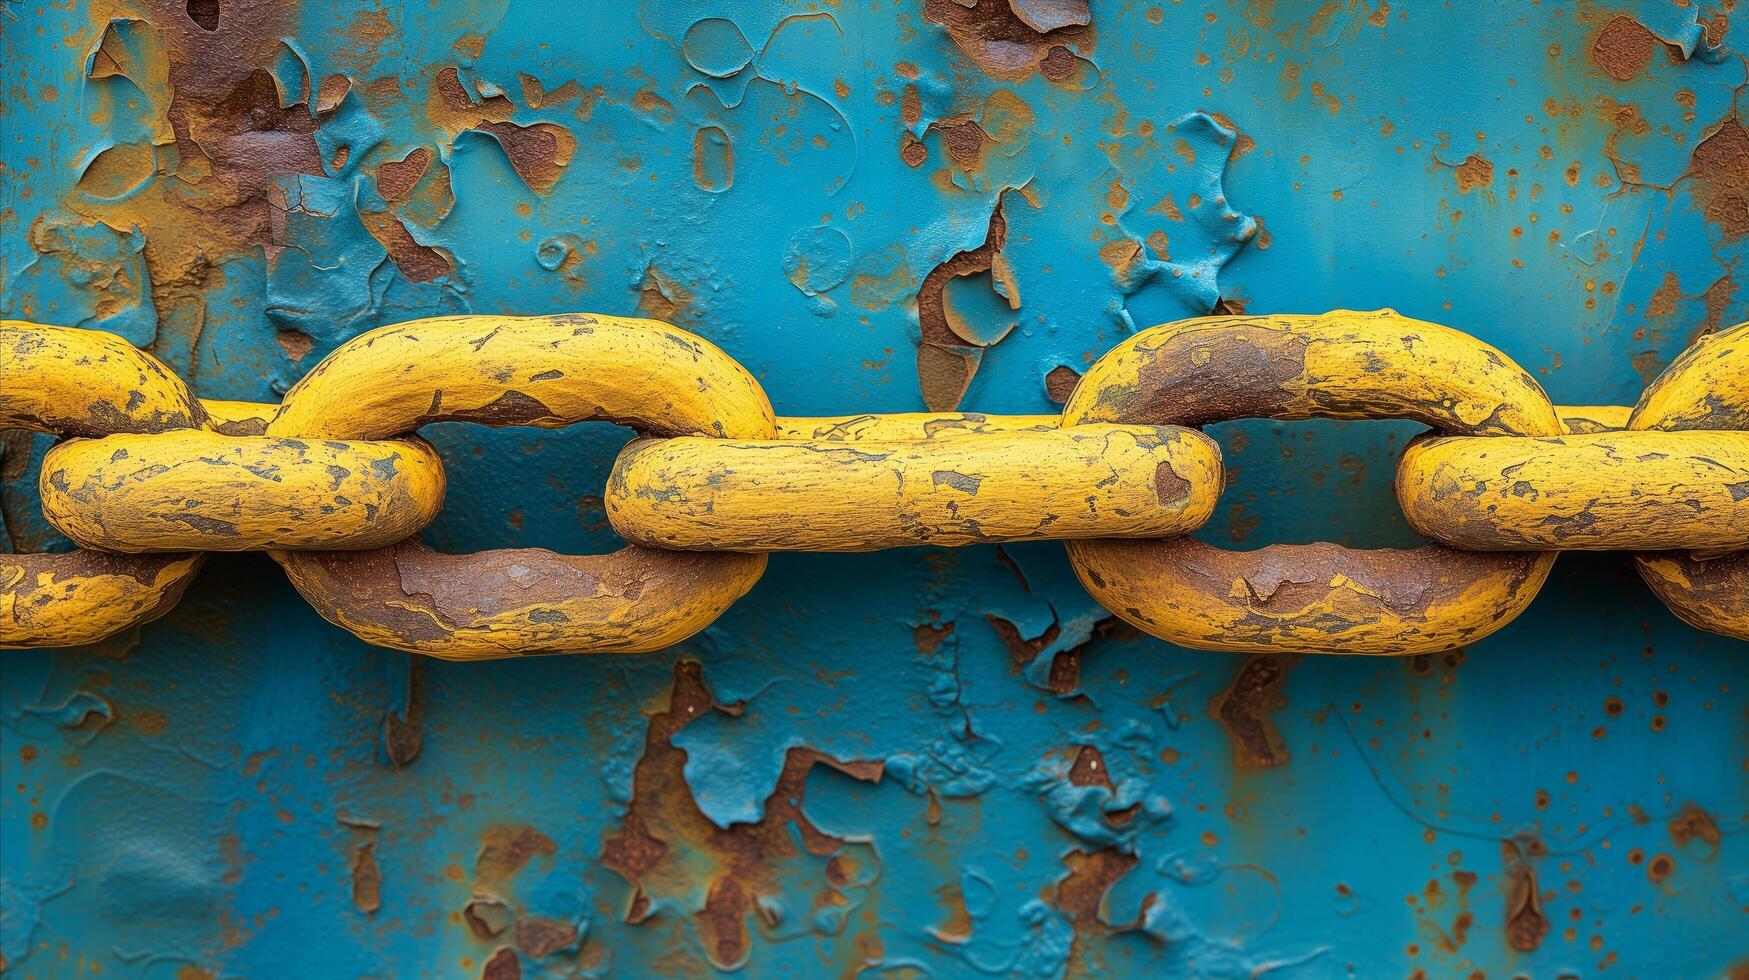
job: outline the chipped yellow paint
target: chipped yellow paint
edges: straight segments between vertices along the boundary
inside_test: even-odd
[[[1638,432],[1618,431],[1544,438],[1454,437],[1415,440],[1407,449],[1396,473],[1396,495],[1411,526],[1429,538],[1458,547],[1480,550],[1645,550],[1738,548],[1749,545],[1749,432]]]
[[[709,435],[727,438],[772,438],[776,433],[770,404],[758,383],[741,366],[708,341],[659,321],[576,314],[528,317],[464,316],[419,320],[373,330],[337,348],[289,391],[278,416],[269,423],[268,434],[303,438],[378,439],[394,437],[435,421],[470,421],[491,425],[529,425],[552,428],[589,420],[613,420],[655,435]]]
[[[1538,383],[1502,353],[1461,331],[1383,311],[1297,315],[1204,317],[1167,324],[1137,333],[1091,366],[1072,394],[1063,413],[1064,426],[1101,422],[1200,425],[1237,418],[1400,418],[1417,420],[1449,435],[1556,436],[1565,428]],[[1145,632],[1185,646],[1229,651],[1394,654],[1429,652],[1471,642],[1509,623],[1535,597],[1556,554],[1478,554],[1435,545],[1409,550],[1353,550],[1329,544],[1276,545],[1240,554],[1182,538],[1163,541],[1078,540],[1066,544],[1076,571],[1096,600]]]
[[[19,428],[94,438],[115,432],[144,433],[204,426],[206,414],[187,386],[162,362],[109,333],[0,319],[0,428]],[[174,605],[203,562],[200,555],[178,554],[140,558],[83,550],[62,554],[0,554],[0,648],[69,646],[90,643],[162,615]]]
[[[230,435],[244,436],[265,434],[267,423],[277,414],[280,406],[276,404],[210,399],[201,398],[200,403],[207,412],[209,424],[214,430]]]
[[[55,447],[45,457],[39,481],[43,512],[48,521],[82,547],[131,553],[195,550],[240,551],[274,548],[356,550],[386,546],[417,532],[440,512],[446,482],[442,463],[430,445],[416,438],[367,442],[232,436],[198,430],[177,430],[153,435],[116,435],[94,440],[74,440]]]
[[[1064,429],[988,431],[974,437],[953,426],[936,431],[956,435],[924,440],[738,441],[696,438],[640,440],[621,452],[604,497],[608,519],[623,539],[648,547],[745,551],[864,551],[925,544],[951,546],[1023,540],[1176,535],[1191,532],[1208,520],[1224,483],[1219,448],[1207,435],[1179,427],[1093,425]]]
[[[771,405],[756,380],[726,354],[703,339],[659,321],[570,314],[534,317],[461,316],[414,321],[371,331],[340,347],[293,387],[267,431],[272,436],[326,439],[384,439],[439,421],[556,427],[587,420],[615,421],[647,434],[769,440],[777,436]],[[606,556],[562,556],[536,547],[445,556],[411,539],[385,548],[359,552],[272,552],[303,596],[326,618],[373,644],[450,659],[480,659],[527,653],[640,652],[678,643],[709,624],[757,582],[766,565],[765,555],[657,551],[631,546]]]
[[[1433,544],[1415,549],[1348,549],[1334,544],[1272,545],[1252,552],[1229,552],[1187,537],[1164,541],[1072,541],[1064,543],[1080,579],[1100,603],[1137,628],[1175,644],[1196,649],[1254,653],[1281,652],[1399,655],[1439,652],[1479,640],[1519,614],[1534,598],[1552,566],[1553,555],[1530,553],[1495,555],[1457,551]]]
[[[1574,434],[1585,434],[1626,429],[1632,410],[1631,406],[1555,406],[1566,432]]]
[[[784,440],[812,440],[832,442],[871,441],[892,441],[945,438],[957,435],[1026,431],[1043,431],[1059,428],[1059,415],[988,415],[976,413],[896,413],[892,414],[824,417],[781,417],[777,419],[778,438]]]
[[[368,552],[272,552],[296,588],[321,616],[373,645],[450,660],[482,660],[533,654],[629,653],[653,651],[681,642],[708,626],[758,581],[768,563],[766,554],[666,552],[630,546],[608,555],[567,556],[536,548],[507,549],[452,556],[432,551],[415,539]]]
[[[1398,418],[1420,421],[1449,434],[1548,436],[1564,432],[1557,414],[1536,380],[1498,350],[1461,331],[1387,311],[1342,311],[1318,315],[1229,316],[1188,319],[1138,332],[1096,362],[1083,377],[1064,408],[1063,423],[1114,422],[1196,425],[1242,417],[1363,419]]]
[[[0,321],[0,428],[21,428],[72,436],[101,436],[119,432],[149,432],[205,426],[205,412],[184,382],[160,361],[114,335],[98,331],[50,326],[11,320]]]
[[[1681,355],[1642,394],[1628,423],[1628,429],[1664,431],[1749,430],[1749,322],[1740,323],[1703,337]],[[1687,554],[1646,552],[1636,556],[1636,567],[1647,584],[1676,615],[1694,627],[1749,641],[1749,549],[1731,552],[1699,551]]]
[[[171,610],[201,566],[203,555],[124,556],[85,551],[60,554],[0,554],[0,648],[63,647],[94,643],[126,628],[152,620]]]
[[[1627,427],[1638,430],[1749,429],[1749,320],[1701,337],[1643,391]]]

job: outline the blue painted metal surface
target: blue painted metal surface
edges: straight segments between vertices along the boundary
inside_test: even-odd
[[[0,663],[0,947],[8,976],[540,976],[660,974],[1038,976],[1115,971],[1219,977],[1717,975],[1746,968],[1749,648],[1678,624],[1642,589],[1622,556],[1567,556],[1527,615],[1476,647],[1435,658],[1254,660],[1180,650],[1112,626],[1051,545],[838,556],[777,555],[759,587],[698,640],[661,655],[446,665],[366,647],[315,617],[263,557],[217,557],[172,616],[92,650],[8,653]],[[964,408],[1026,413],[1134,328],[1216,307],[1302,312],[1387,306],[1464,329],[1510,353],[1564,403],[1624,404],[1699,331],[1743,319],[1749,171],[1743,31],[1717,3],[1094,3],[1089,26],[1057,26],[1069,3],[701,3],[390,5],[232,0],[29,0],[0,5],[5,73],[0,312],[116,332],[166,358],[207,397],[273,399],[336,344],[374,325],[443,312],[643,311],[710,337],[755,372],[785,415]],[[1408,543],[1388,486],[1404,423],[1237,423],[1216,427],[1235,475],[1210,538]],[[594,496],[625,433],[603,425],[551,432],[428,429],[451,465],[450,503],[428,539],[446,550],[515,544],[602,551],[614,545]],[[46,442],[6,441],[4,518],[15,549],[59,546],[35,509],[34,468]],[[1001,260],[950,278],[930,271],[990,240]]]

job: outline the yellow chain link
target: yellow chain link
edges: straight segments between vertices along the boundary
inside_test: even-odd
[[[1749,430],[1749,325],[1749,321],[1704,337],[1684,353],[1646,389],[1627,422],[1627,429],[1650,432],[1685,433],[1706,430]],[[1636,564],[1643,580],[1678,617],[1699,628],[1742,639],[1749,639],[1749,538],[1717,543],[1718,551],[1646,553],[1636,555]],[[1739,467],[1732,482],[1732,494],[1749,494],[1749,474]],[[1693,518],[1696,523],[1709,522],[1713,516],[1700,511]]]
[[[382,327],[341,346],[275,405],[198,399],[162,363],[105,333],[0,321],[0,425],[70,436],[46,456],[39,487],[46,517],[81,549],[58,555],[0,555],[0,646],[85,644],[163,614],[176,602],[207,550],[268,550],[320,615],[374,644],[451,659],[660,649],[702,630],[756,583],[772,550],[844,550],[1062,539],[1084,584],[1112,612],[1148,632],[1186,646],[1218,650],[1394,654],[1447,650],[1493,633],[1530,604],[1560,550],[1634,549],[1642,576],[1678,616],[1701,628],[1749,639],[1749,323],[1706,337],[1649,387],[1637,406],[1553,407],[1537,382],[1498,351],[1458,331],[1391,313],[1338,311],[1320,316],[1203,317],[1135,334],[1091,367],[1059,417],[907,414],[778,419],[756,380],[713,344],[662,322],[597,316],[445,317]],[[1437,431],[1411,444],[1398,470],[1397,492],[1409,522],[1436,543],[1413,549],[1354,550],[1327,543],[1230,552],[1184,537],[1209,519],[1225,481],[1219,449],[1197,426],[1248,416],[1416,419]],[[429,550],[416,535],[441,510],[446,476],[436,452],[412,433],[437,420],[556,427],[591,420],[618,421],[642,434],[618,458],[603,500],[626,547],[611,555],[567,556],[536,548],[449,555]]]

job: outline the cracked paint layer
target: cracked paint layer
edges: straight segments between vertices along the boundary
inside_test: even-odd
[[[106,975],[423,974],[492,977],[710,973],[1211,976],[1729,974],[1749,887],[1742,873],[1744,644],[1685,628],[1636,582],[1625,555],[1563,557],[1537,603],[1502,632],[1456,652],[1391,660],[1198,653],[1147,638],[1088,599],[1056,544],[1019,543],[853,555],[785,554],[715,625],[677,649],[636,657],[447,663],[366,647],[319,619],[266,557],[218,555],[169,615],[82,650],[8,653],[0,677],[0,952],[10,976],[101,968]],[[81,0],[4,8],[0,314],[107,331],[158,354],[202,399],[167,408],[261,436],[268,420],[226,416],[215,405],[276,401],[333,350],[372,328],[420,316],[597,313],[669,319],[743,363],[786,417],[963,409],[968,432],[988,413],[1053,413],[1099,356],[1141,328],[1184,317],[1385,308],[1463,329],[1516,360],[1559,404],[1625,406],[1692,341],[1743,320],[1744,15],[1719,0],[1576,5],[998,0],[894,4],[627,3],[565,13],[520,0],[430,6],[300,0]],[[424,534],[431,550],[612,551],[603,487],[629,432],[611,424],[495,429],[446,418],[427,390],[408,418],[446,460],[449,503]],[[1405,549],[1420,542],[1391,502],[1391,476],[1414,422],[1215,422],[1231,484],[1200,540],[1230,548],[1321,540]],[[34,491],[49,438],[0,437],[0,513],[13,551],[64,549]],[[396,571],[393,608],[472,604]],[[457,418],[522,421],[556,406],[480,400]],[[1672,556],[1647,577],[1679,584],[1699,563]],[[1698,602],[1741,594],[1739,568]]]

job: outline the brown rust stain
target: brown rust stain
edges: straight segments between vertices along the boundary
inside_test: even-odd
[[[1471,154],[1454,168],[1459,194],[1467,194],[1476,189],[1488,187],[1492,182],[1494,173],[1494,164],[1478,154]]]
[[[1649,880],[1659,885],[1675,873],[1676,867],[1674,859],[1668,854],[1660,853],[1653,856],[1647,863],[1646,873]]]
[[[1052,17],[1049,21],[1034,17],[1034,21],[1050,27],[1042,32],[1017,13],[1010,0],[926,0],[923,19],[943,27],[953,42],[980,70],[995,78],[1020,81],[1037,73],[1058,84],[1072,79],[1079,59],[1090,57],[1095,50],[1096,32],[1090,16]],[[1033,3],[1021,6],[1054,6]]]
[[[1057,365],[1045,374],[1044,383],[1047,396],[1052,402],[1060,405],[1067,402],[1081,378],[1081,374],[1067,365]]]
[[[1630,81],[1650,64],[1659,42],[1651,31],[1628,15],[1617,15],[1610,20],[1598,34],[1591,47],[1590,56],[1593,63],[1611,77],[1619,81]]]
[[[520,961],[514,951],[507,947],[501,947],[494,952],[484,965],[480,976],[481,980],[521,980],[522,972]]]
[[[1299,334],[1230,322],[1217,330],[1178,333],[1148,351],[1135,386],[1113,387],[1101,393],[1101,404],[1114,412],[1109,417],[1133,423],[1201,425],[1242,417],[1265,417],[1290,412],[1298,402],[1297,383],[1304,379],[1306,354],[1311,340]]]
[[[491,136],[502,147],[514,171],[533,190],[543,194],[554,186],[573,156],[577,145],[573,133],[558,124],[543,121],[525,125],[513,122],[514,104],[500,93],[478,98],[467,90],[454,66],[438,70],[432,78],[426,113],[434,124],[454,135],[470,130]]]
[[[1749,234],[1749,135],[1738,117],[1733,115],[1722,123],[1695,146],[1687,173],[1693,184],[1693,193],[1707,220],[1717,225],[1728,242]]]
[[[497,825],[487,829],[483,835],[481,847],[476,856],[474,870],[476,884],[502,888],[535,857],[550,858],[557,854],[557,845],[553,840],[535,828],[523,825]]]
[[[542,959],[554,953],[574,948],[582,937],[576,924],[561,922],[547,917],[532,916],[517,918],[513,934],[515,947],[525,955],[533,959]]]
[[[949,324],[945,294],[950,281],[958,278],[995,272],[1007,234],[1007,223],[1004,211],[1007,190],[998,194],[983,243],[973,249],[952,255],[936,266],[925,276],[917,296],[918,314],[921,331],[917,360],[920,387],[925,402],[931,411],[948,412],[957,408],[977,368],[982,348],[968,343]]]
[[[1152,894],[1145,896],[1137,922],[1114,926],[1108,924],[1099,913],[1104,899],[1114,884],[1139,863],[1138,857],[1110,847],[1094,851],[1071,850],[1062,858],[1069,873],[1057,883],[1055,905],[1069,918],[1073,932],[1068,975],[1075,976],[1109,975],[1103,964],[1092,963],[1088,939],[1105,937],[1139,928],[1140,922],[1155,899]]]
[[[453,265],[444,251],[417,241],[403,221],[392,213],[360,210],[358,216],[365,229],[388,253],[391,259],[407,279],[413,282],[430,282],[453,275]]]
[[[1282,735],[1269,716],[1287,703],[1279,691],[1295,659],[1288,656],[1265,654],[1248,658],[1240,667],[1228,688],[1210,700],[1210,711],[1226,731],[1231,741],[1237,766],[1247,769],[1262,769],[1285,765],[1291,757]]]
[[[326,170],[313,134],[329,118],[324,106],[339,95],[340,80],[302,86],[308,91],[291,93],[292,105],[282,105],[280,89],[265,66],[273,64],[282,38],[295,35],[296,7],[271,0],[226,0],[212,31],[179,11],[151,18],[141,34],[155,52],[134,60],[110,21],[90,71],[91,78],[123,76],[132,80],[161,113],[159,142],[172,142],[175,151],[159,158],[169,179],[145,181],[137,193],[115,200],[98,200],[79,193],[67,197],[66,209],[117,228],[136,227],[143,238],[148,284],[162,329],[152,348],[175,352],[192,347],[200,332],[208,292],[223,282],[223,265],[280,243],[286,203],[278,189],[279,178],[292,174],[323,176]],[[129,151],[121,150],[102,165],[105,171],[127,164]],[[218,8],[208,0],[198,0],[196,9]]]
[[[422,747],[427,661],[425,657],[407,653],[407,681],[404,693],[404,708],[399,712],[391,710],[385,715],[383,727],[383,740],[385,752],[392,766],[398,769],[406,767],[416,760]]]
[[[1709,812],[1690,801],[1669,819],[1667,827],[1670,838],[1677,847],[1693,853],[1697,850],[1701,852],[1698,856],[1701,860],[1709,860],[1717,854],[1722,844],[1723,836],[1720,828]],[[1700,847],[1691,849],[1689,845],[1699,842]]]
[[[376,912],[381,906],[382,875],[374,848],[374,841],[368,839],[356,848],[351,867],[351,894],[354,907],[367,915]]]
[[[640,296],[637,309],[641,315],[671,323],[679,323],[684,319],[694,301],[693,294],[653,265],[647,265],[642,278]]]
[[[399,160],[390,160],[379,165],[374,174],[375,184],[378,192],[386,201],[395,202],[404,200],[411,195],[414,188],[430,167],[432,156],[429,150],[424,147],[416,147]]]
[[[1537,949],[1551,926],[1543,910],[1536,871],[1513,841],[1502,841],[1502,851],[1507,887],[1505,934],[1510,948],[1522,952],[1529,952]]]
[[[719,828],[701,812],[684,777],[685,752],[672,744],[673,736],[695,719],[717,711],[739,712],[739,705],[719,705],[707,685],[698,662],[681,660],[674,665],[674,682],[666,705],[649,716],[644,751],[633,771],[633,795],[619,826],[604,839],[600,862],[621,875],[636,888],[626,915],[629,922],[642,922],[652,905],[651,895],[691,894],[692,885],[702,878],[710,881],[708,896],[693,916],[709,959],[718,969],[739,969],[751,952],[747,916],[758,911],[760,897],[781,895],[780,866],[807,854],[826,859],[838,854],[843,842],[820,831],[801,812],[808,773],[817,765],[827,765],[858,779],[878,782],[883,768],[878,761],[839,761],[807,748],[790,748],[778,781],[759,821]],[[829,896],[837,894],[829,864],[822,887]],[[918,632],[919,645],[938,641],[939,636]]]

